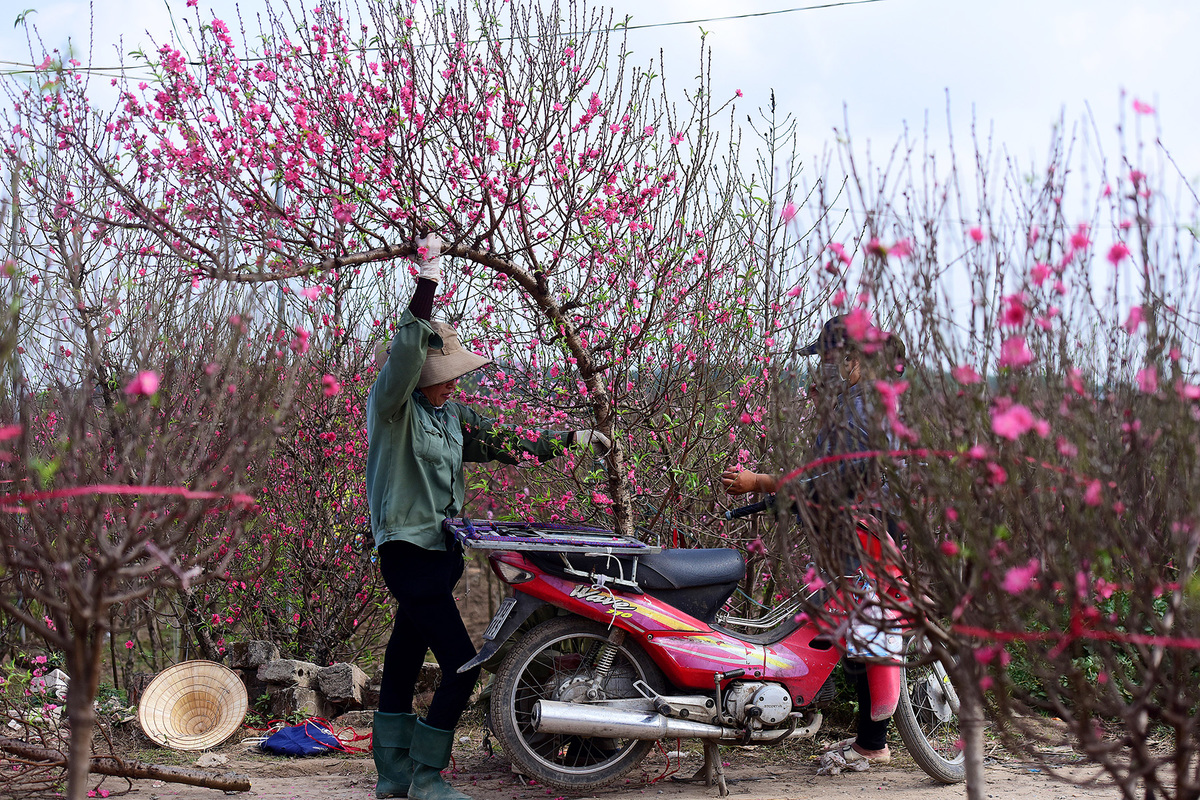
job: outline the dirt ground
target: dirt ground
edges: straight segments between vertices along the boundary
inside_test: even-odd
[[[863,798],[865,793],[886,792],[889,800],[952,800],[966,796],[963,784],[947,786],[934,782],[909,759],[897,737],[892,743],[893,764],[834,776],[817,776],[817,760],[822,746],[843,736],[845,731],[830,730],[812,742],[794,742],[777,748],[722,748],[730,795],[735,800],[756,800],[770,798]],[[238,743],[236,739],[213,751],[229,759],[219,770],[230,770],[251,778],[252,791],[238,796],[256,800],[368,800],[374,797],[375,770],[369,754],[290,759],[260,754]],[[525,784],[514,773],[498,747],[490,757],[483,749],[483,729],[477,723],[459,731],[469,739],[456,745],[452,769],[446,772],[452,784],[476,800],[560,800],[560,793],[535,784]],[[717,789],[675,779],[692,775],[704,762],[698,742],[683,742],[684,757],[667,759],[664,752],[652,752],[640,768],[618,783],[581,797],[602,798],[641,797],[686,800],[707,800],[717,797]],[[1105,780],[1090,786],[1078,786],[1053,780],[1044,769],[993,753],[987,762],[987,797],[1027,800],[1064,800],[1068,798],[1118,798],[1120,793]],[[214,790],[139,779],[127,797],[137,800],[211,800],[224,794]],[[152,749],[136,754],[144,760],[187,767],[194,763],[196,756]],[[125,781],[108,778],[101,787],[114,793],[126,788]],[[1066,768],[1080,780],[1093,773],[1079,765]]]
[[[827,777],[817,776],[817,761],[824,745],[845,737],[849,732],[827,723],[815,741],[796,741],[780,747],[721,748],[731,799],[742,800],[773,798],[860,798],[884,791],[890,800],[956,800],[966,795],[964,785],[945,786],[930,779],[910,760],[893,729],[891,766]],[[258,800],[369,800],[374,797],[375,770],[369,754],[291,759],[263,754],[240,742],[257,732],[246,730],[212,752],[229,760],[215,771],[228,770],[251,778],[251,791],[229,796]],[[450,783],[477,800],[559,800],[560,792],[521,782],[492,738],[492,755],[486,752],[481,710],[469,711],[458,732],[468,740],[456,743]],[[694,774],[704,762],[699,742],[682,743],[684,758],[666,758],[666,751],[653,751],[638,769],[618,783],[579,797],[604,798],[641,797],[686,800],[717,798],[717,789],[676,779]],[[1053,780],[1044,769],[1015,761],[994,750],[987,761],[987,797],[1027,800],[1064,800],[1068,798],[1119,798],[1119,792],[1106,781],[1085,788]],[[470,564],[456,591],[465,621],[477,640],[503,594],[479,559]],[[134,800],[211,800],[225,795],[221,791],[139,779],[125,796]],[[125,754],[143,761],[193,769],[198,753],[185,754],[156,748],[138,732],[131,731]],[[97,787],[115,794],[129,787],[124,780],[109,778]],[[1076,765],[1073,772],[1080,780],[1092,773]]]

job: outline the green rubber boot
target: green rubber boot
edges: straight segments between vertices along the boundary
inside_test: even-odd
[[[410,753],[414,766],[412,781],[408,794],[409,800],[472,800],[468,796],[452,788],[442,777],[441,772],[449,763],[453,742],[454,732],[439,729],[428,726],[424,720],[418,720],[412,740]]]
[[[373,721],[372,736],[372,752],[378,775],[375,792],[376,798],[408,797],[414,767],[410,752],[418,716],[412,713],[404,714],[375,712]]]

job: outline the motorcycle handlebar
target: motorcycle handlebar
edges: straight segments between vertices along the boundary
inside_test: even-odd
[[[775,494],[769,494],[764,497],[764,499],[756,503],[741,507],[732,509],[725,512],[725,519],[730,520],[743,517],[762,512],[774,507],[775,501]]]

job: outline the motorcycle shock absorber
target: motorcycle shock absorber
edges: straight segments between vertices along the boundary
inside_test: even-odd
[[[599,700],[599,688],[604,684],[615,661],[618,648],[625,637],[625,630],[614,628],[607,641],[601,646],[593,672],[594,677],[591,688],[586,692],[589,700]]]

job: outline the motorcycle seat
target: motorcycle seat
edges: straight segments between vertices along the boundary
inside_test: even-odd
[[[636,581],[646,592],[723,585],[741,581],[745,575],[745,563],[740,553],[735,550],[722,548],[704,549],[669,549],[656,553],[637,556]],[[633,575],[633,556],[584,556],[570,555],[572,567],[581,571],[628,579]],[[565,564],[557,553],[526,553],[527,558],[552,574],[564,575]]]

